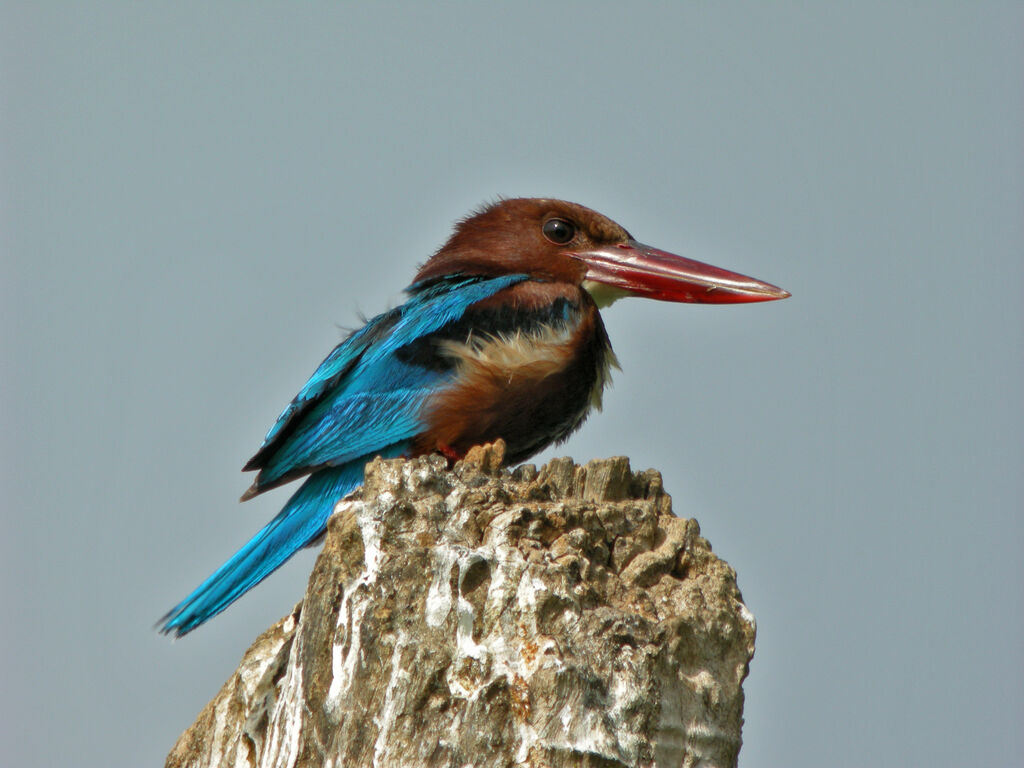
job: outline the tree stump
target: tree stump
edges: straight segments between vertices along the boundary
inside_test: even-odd
[[[441,456],[370,462],[364,486],[338,503],[302,603],[255,641],[230,679],[175,745],[165,764],[171,768],[209,766],[407,766],[447,768],[514,766],[735,766],[740,748],[744,681],[754,649],[755,625],[736,585],[734,570],[713,554],[696,521],[675,517],[658,471],[633,473],[623,456],[577,466],[569,459],[504,471],[502,443],[474,450],[450,471]]]

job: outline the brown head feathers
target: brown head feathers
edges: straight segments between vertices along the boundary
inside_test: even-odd
[[[493,276],[524,272],[540,280],[581,284],[587,270],[586,265],[569,254],[602,245],[624,242],[631,239],[627,231],[612,220],[593,210],[578,204],[554,199],[534,198],[510,198],[484,207],[459,222],[450,238],[420,269],[414,283],[428,283],[441,277],[454,274]]]

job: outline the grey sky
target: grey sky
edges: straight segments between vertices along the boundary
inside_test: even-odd
[[[460,215],[497,194],[567,197],[612,216],[642,241],[781,284],[794,298],[769,305],[707,308],[624,300],[603,313],[622,368],[599,413],[568,444],[538,457],[630,455],[634,468],[659,467],[680,515],[697,517],[716,551],[733,565],[760,630],[747,695],[742,767],[1023,765],[1024,509],[1024,7],[1020,3],[898,4],[638,3],[384,4],[112,3],[4,3],[0,12],[0,318],[2,329],[2,644],[0,751],[10,766],[139,766],[156,764],[224,680],[252,639],[300,598],[314,555],[307,552],[209,625],[176,644],[154,634],[151,624],[278,510],[288,490],[237,505],[247,480],[239,471],[280,409],[361,312],[372,315],[400,301],[402,288]]]

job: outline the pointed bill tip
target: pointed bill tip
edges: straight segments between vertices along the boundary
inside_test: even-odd
[[[750,278],[746,278],[749,282],[743,285],[730,286],[722,289],[730,294],[730,298],[717,301],[708,300],[703,303],[734,303],[768,301],[779,300],[789,298],[792,294],[788,291],[777,286]],[[719,289],[713,286],[708,289],[708,294]]]

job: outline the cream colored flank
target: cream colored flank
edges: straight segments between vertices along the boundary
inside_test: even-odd
[[[464,381],[481,380],[476,377],[506,379],[509,385],[527,380],[538,381],[565,370],[571,359],[576,335],[581,325],[560,324],[555,326],[546,326],[537,333],[528,334],[520,331],[510,335],[471,336],[466,343],[447,341],[442,344],[442,351],[458,361],[460,379]],[[611,380],[611,367],[620,368],[614,353],[609,349],[604,358],[604,363],[598,373],[590,395],[590,406],[601,410],[603,389]]]

